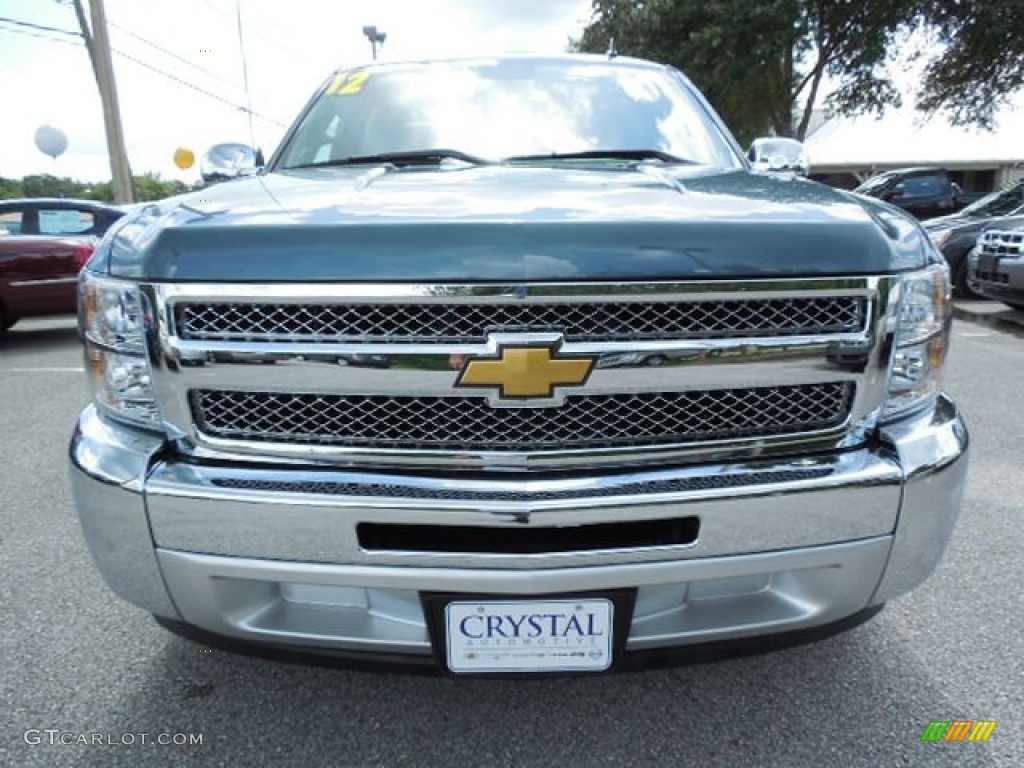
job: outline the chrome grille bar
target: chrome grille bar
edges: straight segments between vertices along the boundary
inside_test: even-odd
[[[634,483],[606,484],[583,488],[512,490],[493,489],[483,490],[468,488],[464,483],[455,488],[417,486],[397,482],[391,483],[341,482],[329,480],[304,479],[299,481],[268,480],[239,477],[225,477],[212,480],[214,487],[247,491],[371,498],[401,499],[405,500],[513,502],[535,503],[549,501],[622,497],[632,494],[670,494],[758,488],[771,483],[819,480],[829,475],[829,470],[822,466],[783,471],[752,471],[713,475],[699,475]]]

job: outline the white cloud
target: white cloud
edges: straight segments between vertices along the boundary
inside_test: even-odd
[[[240,0],[253,110],[287,125],[320,83],[335,67],[368,61],[371,48],[360,30],[373,23],[388,34],[380,59],[399,60],[524,52],[555,53],[564,51],[570,36],[578,35],[590,14],[589,0]],[[236,105],[246,104],[233,0],[106,0],[112,44],[121,53],[113,58],[130,159],[134,172],[156,171],[165,177],[194,180],[195,170],[182,173],[171,162],[176,146],[189,146],[198,152],[216,141],[248,140],[248,122],[243,112],[171,80],[126,57],[133,57]],[[53,173],[91,181],[110,177],[100,102],[84,46],[44,40],[10,32],[10,25],[0,25],[0,176],[17,177],[32,173]],[[78,29],[71,7],[41,0],[8,0],[0,5],[0,16],[71,30]],[[69,150],[55,161],[41,154],[33,145],[33,133],[42,122],[60,126],[69,136]],[[259,118],[254,125],[257,143],[269,150],[277,145],[284,128]]]

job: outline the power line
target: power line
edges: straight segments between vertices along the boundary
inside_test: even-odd
[[[303,40],[295,33],[294,29],[286,25],[282,19],[278,18],[272,19],[259,11],[260,6],[252,7],[252,3],[249,3],[246,12],[251,19],[254,15],[257,20],[263,20],[263,29],[272,29],[274,37],[271,42],[287,44],[288,49],[308,55],[308,42]],[[256,25],[256,34],[267,39],[271,39],[260,32],[260,26]]]
[[[170,80],[244,113],[283,128],[288,127],[285,123],[253,110],[249,107],[232,101],[134,56],[115,48],[110,48],[114,53]],[[82,44],[82,34],[58,28],[18,20],[6,17],[0,17],[0,22],[23,28],[0,27],[0,30],[65,44],[74,45]],[[78,39],[78,43],[47,35],[38,32],[57,33]]]
[[[53,33],[57,33],[78,38],[81,38],[81,33],[63,29],[24,21],[7,17],[0,17],[0,22],[2,22],[39,31],[44,31]]]
[[[263,32],[259,27],[255,27],[252,32],[257,36],[270,43],[283,52],[299,57],[298,62],[305,62],[308,55],[308,50],[299,46],[285,45],[282,41],[279,36],[271,36]],[[195,0],[220,14],[230,19],[234,16],[232,12],[218,5],[210,0]],[[275,25],[275,30],[279,29],[281,25]]]
[[[177,83],[224,104],[285,129],[286,124],[222,97],[140,59],[117,49],[113,48],[111,50],[118,55]]]
[[[81,38],[76,42],[68,39],[55,37],[48,34],[43,34],[25,29],[0,26],[0,31],[34,38],[49,41],[74,47],[85,45]]]
[[[205,68],[177,54],[109,19],[108,24],[144,44],[160,52],[169,57],[187,65],[211,77],[239,90],[244,90],[243,88],[232,81]]]

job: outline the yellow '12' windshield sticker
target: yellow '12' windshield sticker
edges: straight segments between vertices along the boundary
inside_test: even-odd
[[[357,71],[338,74],[327,89],[327,94],[332,95],[352,95],[360,93],[369,77],[369,73],[365,71]]]

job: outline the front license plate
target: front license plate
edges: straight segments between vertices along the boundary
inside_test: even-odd
[[[445,608],[448,668],[456,673],[542,672],[565,671],[604,671],[612,664],[613,605],[612,600],[588,598],[575,600],[451,602]]]

